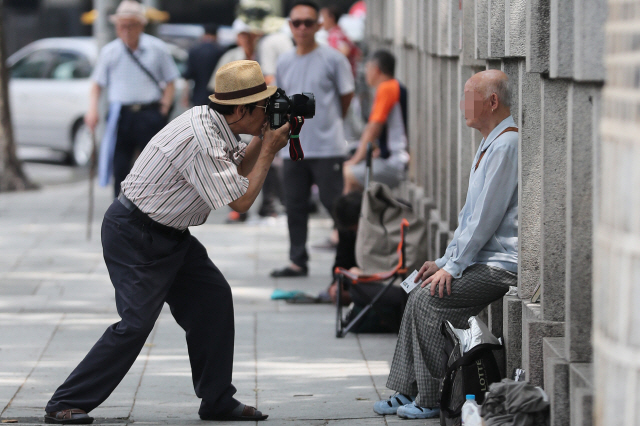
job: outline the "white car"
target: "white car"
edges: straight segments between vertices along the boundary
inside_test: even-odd
[[[89,104],[90,76],[98,55],[97,43],[93,37],[70,37],[66,38],[49,38],[38,40],[26,46],[8,58],[7,63],[10,70],[9,91],[10,107],[16,145],[45,147],[66,153],[69,162],[78,165],[86,165],[90,159],[91,149],[91,135],[82,120]],[[175,45],[169,45],[170,51],[182,73],[188,53]],[[179,100],[186,84],[182,78],[176,82],[176,95],[174,99]],[[172,117],[184,111],[179,102],[176,102]]]

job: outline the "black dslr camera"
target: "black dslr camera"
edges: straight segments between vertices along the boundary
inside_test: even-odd
[[[270,97],[266,111],[269,118],[271,129],[276,129],[281,127],[285,122],[290,121],[287,116],[293,117],[313,118],[315,114],[315,98],[313,93],[307,92],[300,94],[295,94],[288,97],[283,89],[278,88],[274,94]]]

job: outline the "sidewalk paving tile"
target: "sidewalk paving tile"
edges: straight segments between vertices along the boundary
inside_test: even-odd
[[[301,305],[269,300],[273,289],[300,290],[316,295],[330,284],[334,252],[310,249],[309,276],[291,279],[271,279],[269,271],[287,265],[288,235],[285,216],[262,221],[253,211],[247,224],[223,225],[228,209],[212,212],[207,223],[190,231],[203,243],[214,263],[220,268],[232,287],[235,312],[234,384],[238,390],[237,399],[258,408],[270,416],[266,424],[294,426],[303,425],[399,425],[397,416],[378,416],[372,410],[373,402],[392,393],[384,387],[396,339],[395,335],[350,335],[336,340],[334,333],[335,306],[322,304]],[[87,182],[80,181],[67,184],[58,183],[36,191],[0,195],[0,387],[0,419],[18,419],[22,425],[42,424],[43,407],[54,390],[68,375],[110,324],[118,321],[113,291],[103,259],[99,237],[101,217],[112,201],[111,188],[97,188],[91,240],[86,239]],[[200,401],[194,393],[184,332],[175,322],[166,306],[136,362],[116,391],[92,413],[97,419],[93,424],[177,425],[238,424],[234,422],[202,422],[197,415]],[[325,240],[331,230],[331,220],[325,215],[314,215],[309,228],[309,242]],[[402,421],[403,425],[437,425],[431,421]]]

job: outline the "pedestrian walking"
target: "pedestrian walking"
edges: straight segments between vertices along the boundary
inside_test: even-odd
[[[314,119],[307,121],[299,136],[305,156],[304,161],[290,161],[288,152],[283,152],[284,191],[290,243],[290,264],[271,273],[272,277],[289,277],[306,276],[308,256],[306,247],[311,187],[315,182],[319,189],[320,201],[330,213],[334,202],[341,195],[343,187],[342,164],[347,153],[347,148],[344,134],[343,121],[354,93],[354,80],[350,65],[345,56],[331,47],[318,45],[313,37],[320,28],[318,5],[310,1],[297,1],[290,12],[290,27],[297,47],[279,57],[276,74],[276,83],[288,93],[313,92],[316,98],[317,107]]]
[[[360,50],[354,42],[347,36],[338,23],[339,20],[342,15],[339,6],[332,4],[320,10],[323,28],[327,31],[328,35],[327,41],[330,46],[338,50],[346,56],[351,66],[354,77],[356,76],[357,68],[357,64],[361,58],[362,54]]]
[[[101,51],[92,76],[93,83],[91,87],[89,108],[85,116],[85,123],[93,132],[99,120],[98,105],[101,92],[106,88],[110,106],[106,132],[101,150],[100,167],[100,184],[106,187],[113,172],[115,196],[119,194],[121,181],[127,176],[136,154],[142,151],[148,142],[166,123],[175,93],[174,80],[179,77],[179,72],[163,41],[142,32],[147,22],[144,8],[140,3],[130,0],[123,0],[110,20],[114,24],[118,38],[104,46]]]
[[[107,399],[134,363],[166,302],[178,324],[185,330],[195,394],[202,399],[198,415],[204,420],[265,420],[267,415],[234,399],[236,390],[232,383],[234,340],[234,311],[230,286],[198,240],[190,234],[188,227],[203,224],[211,211],[227,205],[238,212],[246,212],[257,198],[275,154],[288,143],[289,123],[276,130],[269,129],[266,111],[267,98],[276,92],[276,86],[267,86],[258,63],[244,60],[230,63],[220,68],[216,74],[214,95],[209,106],[197,106],[182,114],[153,137],[122,184],[122,192],[105,213],[102,228],[103,255],[115,291],[116,307],[122,320],[110,326],[82,361],[52,396],[46,407],[45,423],[88,424],[94,420],[87,414]],[[254,135],[248,146],[240,141],[239,134]]]
[[[218,25],[214,24],[208,24],[204,26],[204,34],[201,40],[197,45],[190,49],[187,64],[187,68],[183,75],[184,79],[193,80],[194,84],[190,99],[192,106],[207,105],[209,101],[209,96],[213,93],[207,86],[215,68],[220,58],[224,52],[224,48],[217,43],[217,35]],[[185,90],[185,99],[188,99],[189,90]]]

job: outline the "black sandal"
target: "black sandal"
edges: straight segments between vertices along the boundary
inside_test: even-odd
[[[75,408],[73,409],[67,409],[54,412],[47,412],[44,417],[44,422],[48,424],[91,424],[94,420],[94,418],[89,416],[85,411],[80,409]]]
[[[307,267],[303,267],[299,270],[293,269],[288,266],[281,269],[276,269],[271,272],[270,277],[303,277],[308,275],[308,271]]]

